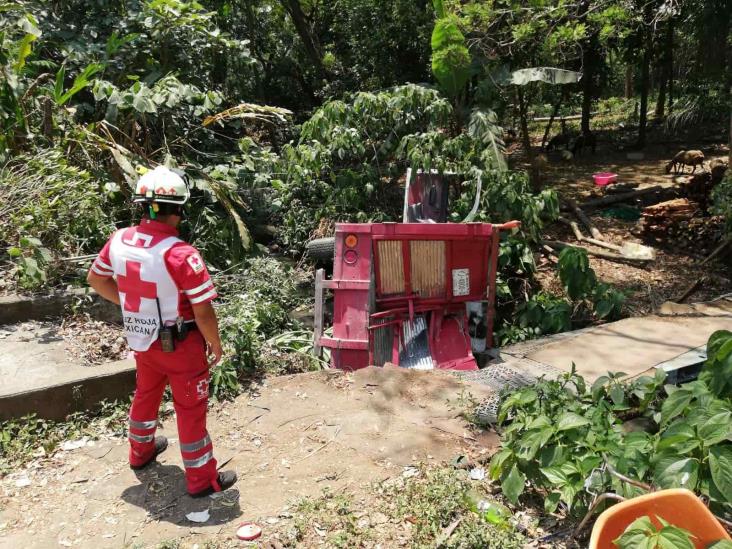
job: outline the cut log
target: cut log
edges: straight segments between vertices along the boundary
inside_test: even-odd
[[[593,238],[600,240],[604,240],[603,236],[599,230],[594,226],[588,216],[584,212],[577,204],[573,199],[567,199],[567,203],[578,218],[587,228],[590,232]]]
[[[645,263],[652,262],[654,258],[634,258],[608,252],[600,251],[595,250],[581,246],[576,246],[565,242],[557,241],[542,241],[542,245],[559,250],[569,247],[574,247],[585,250],[590,255],[614,261],[634,263]]]
[[[630,201],[651,194],[664,191],[664,187],[658,186],[653,186],[626,193],[605,196],[597,199],[587,201],[581,204],[581,208],[588,209],[603,207],[608,205]]]
[[[672,299],[673,302],[680,304],[687,300],[694,292],[696,292],[699,287],[705,279],[705,277],[700,277],[693,282],[679,297]]]
[[[578,241],[581,241],[585,238],[581,232],[577,223],[561,216],[557,218],[561,222],[571,227],[574,233],[575,237]]]
[[[722,242],[716,249],[699,264],[703,265],[710,261],[724,251],[732,242],[732,237],[726,237]]]
[[[586,237],[582,233],[577,223],[560,216],[558,220],[563,223],[569,225],[572,229],[576,238],[580,242],[587,242],[595,245],[601,247],[617,251],[621,251],[623,249],[621,247],[614,244],[608,243],[604,241]]]
[[[643,233],[648,236],[654,236],[666,239],[671,238],[675,236],[675,232],[683,226],[688,226],[689,222],[695,217],[700,208],[694,203],[685,198],[679,198],[644,208],[642,212],[641,227]]]

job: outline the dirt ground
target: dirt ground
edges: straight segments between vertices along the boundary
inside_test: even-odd
[[[38,458],[23,469],[0,480],[0,547],[14,548],[81,547],[147,547],[165,540],[179,539],[182,547],[202,546],[207,540],[224,541],[234,539],[237,524],[246,520],[258,521],[265,531],[261,541],[266,542],[268,533],[294,520],[290,508],[301,496],[317,496],[325,489],[357,493],[373,482],[401,476],[406,468],[420,463],[441,463],[462,454],[477,458],[491,454],[499,444],[495,433],[480,430],[467,423],[459,414],[468,393],[478,400],[488,395],[487,386],[466,385],[447,373],[371,368],[352,374],[328,371],[267,379],[233,402],[214,405],[209,416],[209,429],[221,468],[236,470],[240,479],[235,487],[217,498],[191,499],[186,493],[173,416],[168,416],[157,431],[169,437],[170,447],[151,468],[136,474],[126,466],[127,444],[125,439],[109,437],[93,442],[70,444],[50,457]],[[201,525],[189,521],[185,514],[209,509],[210,519]]]
[[[679,296],[702,275],[706,277],[689,301],[702,301],[732,290],[730,255],[722,256],[702,267],[698,266],[705,254],[695,250],[679,250],[672,239],[662,243],[646,241],[638,231],[638,222],[621,220],[602,215],[602,210],[589,210],[589,217],[608,242],[619,245],[629,241],[649,245],[656,249],[657,257],[653,263],[645,265],[617,262],[591,256],[590,263],[600,279],[615,286],[627,294],[628,313],[632,316],[647,314],[655,310],[664,302]],[[562,199],[572,198],[579,203],[604,196],[604,192],[594,185],[591,175],[600,172],[618,173],[618,184],[626,183],[637,184],[639,188],[654,186],[677,187],[691,172],[691,168],[686,168],[686,175],[665,174],[665,166],[669,159],[680,149],[700,149],[704,151],[707,163],[715,158],[726,158],[727,151],[724,145],[698,142],[653,144],[644,149],[642,159],[629,159],[627,151],[618,150],[601,135],[596,155],[588,152],[567,163],[551,157],[546,172],[546,186],[555,189]],[[556,276],[556,269],[550,266],[555,260],[544,258],[541,262],[539,279],[543,288],[561,294],[561,286]],[[559,240],[572,244],[578,244],[571,229],[562,223],[556,223],[546,229],[544,236],[549,240]],[[563,212],[564,217],[577,221],[570,212]],[[581,245],[599,251],[604,249],[583,243]],[[588,230],[580,224],[583,234],[590,236]],[[715,243],[703,246],[705,250],[714,248]]]

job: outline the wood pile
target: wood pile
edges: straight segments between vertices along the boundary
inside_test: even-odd
[[[689,199],[700,206],[703,211],[706,211],[710,200],[710,195],[714,185],[712,181],[712,177],[710,173],[706,172],[702,172],[694,175],[687,182],[680,184],[681,195]]]
[[[642,211],[641,222],[644,233],[650,236],[663,236],[668,234],[669,229],[683,221],[687,221],[695,216],[699,209],[697,205],[686,198],[680,198],[645,207]]]
[[[691,252],[695,255],[707,255],[719,242],[723,233],[723,220],[718,217],[701,217],[698,204],[686,198],[679,198],[643,208],[640,224],[641,234],[646,238],[674,250]]]
[[[709,205],[711,192],[716,185],[721,182],[728,168],[727,162],[723,159],[714,159],[710,164],[710,170],[695,174],[685,182],[680,185],[680,190],[681,196],[688,198],[692,201],[698,203],[702,210],[706,212]]]
[[[678,225],[671,228],[669,237],[674,248],[691,254],[695,256],[705,256],[712,252],[717,245],[721,242],[724,235],[724,220],[719,216],[711,217],[694,217],[686,221],[681,221]]]

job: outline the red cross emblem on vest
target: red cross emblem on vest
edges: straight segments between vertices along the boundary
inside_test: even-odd
[[[126,271],[126,275],[117,275],[117,281],[118,289],[125,294],[123,304],[123,309],[130,312],[139,312],[142,298],[156,299],[157,295],[157,285],[153,282],[146,281],[142,280],[140,274],[141,266],[140,262],[127,260],[125,264]]]

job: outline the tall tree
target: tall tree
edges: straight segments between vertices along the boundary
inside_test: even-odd
[[[595,97],[597,88],[596,81],[599,64],[601,60],[600,55],[600,46],[598,38],[599,28],[593,26],[588,27],[587,38],[583,41],[582,54],[582,62],[583,76],[581,81],[582,93],[581,131],[584,134],[590,134],[590,122],[592,105]],[[587,28],[588,22],[588,14],[592,4],[589,0],[584,0],[580,5],[579,23]]]
[[[312,33],[310,25],[299,0],[280,0],[283,6],[290,16],[294,26],[309,58],[316,70],[319,76],[326,76],[327,72],[323,62],[323,57],[322,52],[316,39]]]

